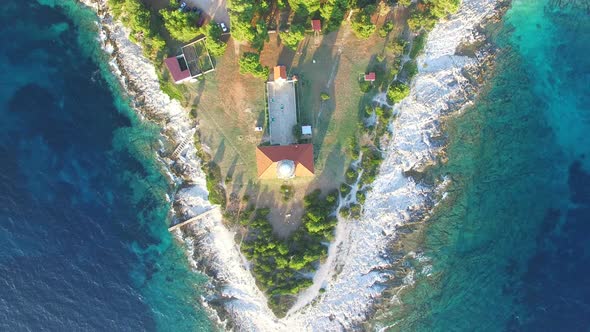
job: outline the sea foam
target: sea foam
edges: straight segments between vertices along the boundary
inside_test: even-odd
[[[452,101],[466,100],[464,87],[469,83],[462,73],[465,67],[476,65],[475,58],[454,55],[460,42],[470,42],[477,24],[494,13],[498,0],[464,0],[458,13],[438,25],[429,35],[424,54],[418,58],[419,71],[412,84],[410,96],[393,107],[398,116],[392,126],[392,138],[385,150],[385,159],[372,190],[368,193],[363,215],[360,220],[341,220],[337,226],[335,239],[330,247],[328,259],[315,275],[313,286],[301,294],[295,306],[285,318],[277,319],[267,306],[265,296],[257,287],[246,262],[234,240],[234,234],[223,225],[221,213],[216,212],[190,227],[194,236],[183,239],[191,249],[207,257],[207,270],[219,287],[217,293],[233,323],[239,330],[256,331],[326,331],[349,330],[367,319],[374,301],[380,297],[385,282],[396,277],[386,268],[392,265],[392,258],[387,256],[387,248],[396,237],[396,227],[410,220],[416,211],[422,209],[433,189],[425,187],[405,176],[403,172],[433,163],[439,149],[432,139],[440,134],[439,117],[449,111]],[[160,90],[155,68],[142,55],[141,49],[128,40],[128,31],[117,22],[113,22],[103,10],[106,6],[105,0],[83,0],[101,13],[101,28],[109,35],[103,46],[117,59],[113,66],[121,67],[121,81],[123,85],[132,84],[137,94],[135,99],[142,102],[138,111],[149,109],[143,114],[163,125],[163,134],[169,140],[179,143],[192,131],[193,123],[179,103],[171,99]],[[176,213],[188,219],[212,208],[207,198],[205,179],[192,140],[176,162],[162,158],[183,177],[174,176],[174,181],[183,186],[175,195]],[[319,288],[327,290],[320,295]],[[193,253],[189,252],[187,256],[192,259]]]

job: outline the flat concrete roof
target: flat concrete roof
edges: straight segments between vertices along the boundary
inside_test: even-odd
[[[270,143],[284,145],[295,143],[295,138],[293,134],[293,128],[297,123],[297,114],[295,90],[295,81],[284,81],[282,82],[267,82],[268,103]]]

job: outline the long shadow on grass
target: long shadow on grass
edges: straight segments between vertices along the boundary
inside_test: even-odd
[[[216,151],[214,156],[212,160],[216,163],[219,164],[223,158],[223,157],[225,153],[225,139],[222,139],[219,146]]]
[[[196,85],[195,90],[194,88],[195,94],[195,96],[192,102],[192,105],[197,106],[199,105],[203,92],[205,88],[205,83],[206,85],[205,79],[200,79]]]

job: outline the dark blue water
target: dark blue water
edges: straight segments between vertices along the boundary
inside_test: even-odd
[[[159,129],[138,121],[108,70],[107,59],[98,48],[92,11],[80,9],[73,1],[61,1],[58,6],[41,5],[33,1],[8,1],[0,5],[0,70],[2,78],[0,91],[0,331],[34,330],[68,331],[73,330],[168,330],[181,331],[208,330],[212,327],[199,303],[206,278],[190,271],[181,248],[174,243],[166,228],[169,208],[165,195],[170,189],[154,159]]]

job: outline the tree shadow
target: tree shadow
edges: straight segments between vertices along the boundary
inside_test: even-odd
[[[223,138],[220,143],[217,149],[213,158],[212,159],[215,163],[219,164],[223,158],[223,157],[225,153],[225,139]]]
[[[201,98],[205,89],[206,82],[206,78],[202,78],[204,79],[199,79],[195,89],[195,95],[192,101],[192,105],[199,105]]]

